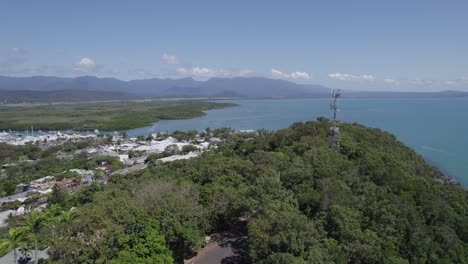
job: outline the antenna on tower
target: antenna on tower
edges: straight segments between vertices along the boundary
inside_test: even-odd
[[[339,121],[337,118],[337,114],[339,111],[338,102],[337,102],[339,97],[340,98],[343,92],[339,89],[335,89],[337,90],[332,90],[332,102],[330,105],[331,110],[333,111],[333,118],[331,124],[331,133],[332,131],[331,145],[334,150],[338,152],[340,149],[340,136],[339,125]]]

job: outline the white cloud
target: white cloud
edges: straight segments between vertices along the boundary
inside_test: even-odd
[[[85,73],[90,73],[95,71],[97,67],[96,63],[91,59],[86,57],[83,57],[76,63],[74,69],[76,72]]]
[[[174,55],[169,54],[165,53],[162,55],[162,59],[165,63],[174,65],[175,64],[179,64],[179,62],[178,58]]]
[[[251,76],[250,77],[255,75],[255,72],[250,70],[240,70],[235,73],[235,76],[240,77],[247,77]]]
[[[273,78],[284,79],[301,79],[308,80],[311,78],[309,73],[305,72],[301,72],[297,71],[293,72],[283,72],[279,70],[275,69],[271,69],[271,74]]]
[[[177,74],[183,76],[203,77],[212,77],[216,75],[216,71],[212,69],[202,67],[198,67],[190,68],[181,67],[176,70]]]
[[[81,59],[77,64],[78,66],[83,67],[93,68],[97,66],[96,65],[95,62],[91,59],[85,57]]]
[[[374,76],[369,74],[357,75],[341,73],[330,73],[332,74],[328,74],[328,78],[336,80],[345,81],[363,81],[372,82],[376,79],[375,78]]]
[[[399,81],[395,80],[396,79],[387,78],[383,80],[384,82],[385,83],[391,85],[399,85]]]
[[[451,86],[459,86],[464,88],[465,85],[468,85],[468,78],[464,77],[460,78],[448,80],[444,80],[426,79],[420,79],[422,78],[414,79],[409,81],[409,84],[413,85],[422,86],[434,86],[438,87]]]
[[[25,49],[24,49],[16,47],[9,49],[9,51],[10,55],[15,56],[22,56],[28,53],[27,52]]]
[[[454,86],[468,85],[468,77],[464,77],[460,78],[451,80],[446,80],[444,83],[445,85]]]
[[[181,76],[198,77],[206,78],[219,77],[237,77],[252,76],[253,72],[249,70],[244,70],[234,71],[219,69],[214,69],[203,67],[193,67],[191,68],[181,67],[176,70],[177,75]]]
[[[424,86],[430,86],[435,85],[439,82],[437,80],[429,79],[418,79],[420,78],[412,80],[409,83],[413,85]]]

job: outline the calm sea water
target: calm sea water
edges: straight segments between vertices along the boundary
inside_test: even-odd
[[[377,127],[392,133],[401,141],[413,148],[430,162],[458,181],[466,187],[468,182],[468,99],[390,99],[340,99],[341,109],[338,117],[344,122],[357,122],[372,127]],[[144,135],[160,131],[188,130],[193,129],[202,130],[208,127],[212,128],[229,127],[237,130],[244,129],[256,129],[264,128],[270,130],[275,130],[287,127],[295,122],[313,120],[320,116],[330,117],[332,113],[329,109],[330,99],[298,99],[286,100],[234,100],[224,101],[238,104],[238,107],[207,111],[205,116],[188,120],[164,120],[153,124],[153,126],[129,130],[129,135]]]

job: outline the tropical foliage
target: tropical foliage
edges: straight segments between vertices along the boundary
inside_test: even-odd
[[[54,207],[60,206],[62,211],[75,206],[81,213],[66,224],[59,222],[43,227],[49,231],[41,237],[50,247],[50,263],[179,263],[204,245],[204,236],[213,232],[233,230],[246,223],[247,247],[243,254],[247,261],[259,263],[466,263],[468,250],[467,191],[457,184],[447,181],[444,175],[388,133],[354,124],[342,124],[342,147],[338,153],[329,147],[330,125],[328,120],[322,118],[315,122],[298,123],[276,132],[261,131],[257,134],[234,134],[228,129],[219,135],[227,140],[196,158],[161,164],[150,159],[147,169],[127,175],[114,175],[105,187],[92,186],[71,195],[57,197],[45,214],[62,215]]]

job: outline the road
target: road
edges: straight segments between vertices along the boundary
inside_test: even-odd
[[[241,254],[244,252],[246,245],[246,241],[247,237],[242,235],[226,232],[218,233],[211,235],[211,242],[205,247],[197,251],[195,256],[192,258],[184,261],[185,264],[248,264],[249,262],[244,259]]]

